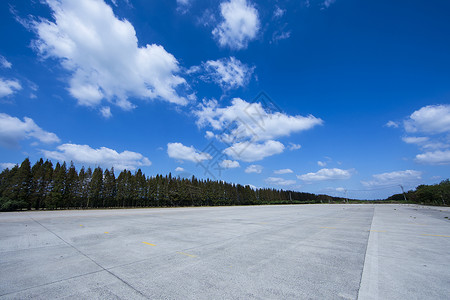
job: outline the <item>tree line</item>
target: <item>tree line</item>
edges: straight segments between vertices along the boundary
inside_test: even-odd
[[[431,205],[450,205],[450,179],[442,180],[439,184],[429,185],[419,185],[415,190],[411,190],[403,194],[397,194],[393,195],[385,200],[400,201],[405,201],[409,203],[413,203]]]
[[[0,174],[0,210],[4,211],[28,209],[55,209],[141,207],[209,206],[226,205],[241,205],[338,202],[344,202],[343,198],[299,192],[265,188],[253,189],[248,185],[232,184],[221,181],[203,180],[195,177],[187,178],[173,177],[171,173],[165,176],[159,175],[148,177],[139,169],[133,173],[129,170],[122,170],[116,178],[114,168],[104,170],[99,166],[93,169],[82,167],[78,172],[72,161],[68,167],[66,162],[53,164],[50,160],[39,159],[32,167],[30,161],[27,157],[20,165],[3,170]]]

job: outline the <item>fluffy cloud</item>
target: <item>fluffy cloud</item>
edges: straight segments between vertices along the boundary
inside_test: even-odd
[[[220,168],[221,167],[225,169],[237,168],[241,166],[240,165],[238,161],[227,160],[223,160],[220,164]]]
[[[297,150],[301,148],[301,145],[299,144],[292,143],[290,142],[288,146],[288,149],[292,151]]]
[[[12,65],[6,58],[1,55],[0,56],[0,66],[4,68],[8,68],[8,69],[12,67]]]
[[[428,141],[430,139],[427,137],[403,137],[402,139],[405,143],[412,144],[421,144]]]
[[[24,122],[17,118],[4,113],[0,113],[0,145],[11,148],[17,147],[20,140],[31,138],[34,138],[38,140],[43,143],[55,143],[61,141],[54,133],[48,132],[39,127],[31,118],[24,117]]]
[[[266,182],[266,183],[278,185],[284,186],[293,185],[297,182],[294,180],[287,180],[282,178],[276,177],[270,177],[265,180]]]
[[[109,106],[105,106],[100,109],[100,112],[103,117],[107,119],[111,117],[112,117],[112,115],[111,110]]]
[[[398,123],[397,123],[393,121],[389,121],[384,125],[387,127],[397,128],[399,127]]]
[[[151,164],[148,158],[139,153],[128,151],[124,151],[120,153],[112,149],[104,147],[94,149],[87,145],[68,144],[64,144],[57,147],[57,151],[48,151],[44,150],[43,153],[46,158],[59,160],[60,161],[72,161],[90,166],[99,165],[107,167],[113,167],[119,170],[127,169],[130,170],[134,170],[142,166],[150,166]]]
[[[311,115],[305,117],[299,115],[295,116],[291,116],[277,111],[273,112],[263,107],[261,103],[249,103],[239,98],[234,98],[230,106],[221,108],[215,100],[207,101],[200,105],[198,110],[193,112],[197,117],[197,126],[203,127],[209,126],[222,133],[213,136],[230,146],[223,152],[235,159],[251,162],[263,159],[266,157],[284,152],[285,146],[274,139],[287,136],[294,132],[305,131],[323,123],[322,120]],[[300,145],[292,144],[288,147],[292,150],[300,148]],[[214,135],[208,134],[209,138]]]
[[[280,18],[284,15],[286,11],[285,9],[281,9],[280,7],[276,5],[273,13],[273,18],[275,19]]]
[[[261,160],[266,157],[281,153],[284,151],[284,145],[277,141],[269,140],[263,143],[239,142],[232,145],[224,150],[224,153],[234,158],[247,162],[252,162]]]
[[[260,27],[260,22],[257,9],[251,4],[246,1],[248,0],[229,0],[231,1],[221,3],[220,8],[223,20],[212,32],[213,35],[217,40],[220,46],[239,50],[247,47],[249,41],[255,39]]]
[[[204,74],[200,76],[201,79],[207,81],[212,81],[222,87],[222,89],[227,90],[234,89],[245,86],[248,84],[254,71],[254,67],[250,67],[234,57],[224,58],[217,60],[210,60],[202,63],[202,68],[196,67],[191,68],[188,72],[193,73],[204,71]]]
[[[421,179],[422,174],[420,171],[410,170],[406,170],[404,171],[397,171],[373,175],[373,180],[369,181],[361,181],[362,184],[367,187],[372,187],[389,186],[401,184],[406,184],[416,182]]]
[[[3,97],[8,96],[22,89],[22,87],[19,81],[15,80],[8,80],[1,78],[0,79],[0,97]]]
[[[324,0],[322,4],[324,8],[328,8],[334,3],[335,3],[336,0]]]
[[[185,170],[185,169],[181,167],[178,167],[174,170],[177,172],[184,172]]]
[[[425,134],[428,136],[413,137],[415,136],[403,137],[402,139],[405,143],[418,145],[423,150],[430,150],[450,148],[450,136],[448,135],[450,131],[450,105],[430,105],[421,108],[412,113],[404,123],[403,122],[405,131],[409,133],[420,133]],[[438,151],[431,151],[416,155],[415,161],[424,164],[449,164],[449,150],[442,151]]]
[[[420,132],[434,134],[450,132],[450,105],[429,105],[422,108],[412,113],[409,118],[404,122],[405,130],[408,132]]]
[[[0,168],[3,169],[10,169],[14,168],[17,164],[11,163],[0,163]]]
[[[169,156],[170,157],[176,159],[185,160],[195,162],[201,162],[205,160],[209,160],[213,158],[212,157],[211,155],[207,153],[202,153],[197,150],[192,146],[188,147],[180,143],[168,143],[167,146],[167,152]]]
[[[292,173],[294,172],[290,169],[282,169],[278,170],[276,170],[275,169],[274,174],[287,174]]]
[[[309,173],[297,176],[298,179],[309,182],[321,181],[332,180],[341,180],[348,179],[350,178],[352,174],[352,170],[346,170],[335,168],[329,169],[325,168],[320,170],[315,173]]]
[[[39,38],[33,43],[35,49],[44,57],[58,59],[62,67],[70,72],[69,89],[70,94],[77,99],[80,105],[97,106],[105,99],[125,109],[130,109],[135,106],[128,101],[129,96],[148,99],[160,99],[173,103],[183,105],[187,103],[187,99],[179,95],[175,90],[181,85],[185,85],[185,80],[175,74],[180,70],[177,60],[161,46],[155,44],[139,47],[135,29],[129,21],[117,19],[111,7],[102,0],[80,0],[76,1],[64,0],[46,0],[47,5],[51,8],[54,21],[43,19],[33,21],[32,26]]]
[[[323,167],[324,167],[328,164],[327,163],[322,161],[319,161],[317,162],[318,166]]]
[[[420,163],[438,165],[443,165],[450,164],[450,150],[444,150],[446,151],[441,151],[427,152],[420,154],[417,155],[415,160]]]
[[[261,165],[252,165],[248,166],[245,170],[245,173],[255,173],[260,174],[262,172],[263,168]]]
[[[290,135],[291,133],[305,131],[323,123],[322,120],[311,115],[305,116],[298,115],[292,116],[279,112],[267,112],[261,103],[250,103],[238,98],[234,98],[231,105],[223,108],[219,107],[217,101],[211,100],[200,105],[200,109],[194,112],[198,119],[197,123],[201,128],[208,125],[217,130],[222,130],[233,127],[229,130],[225,130],[221,137],[224,141],[250,139],[253,141],[260,141],[269,140]],[[297,149],[298,145],[292,144]]]

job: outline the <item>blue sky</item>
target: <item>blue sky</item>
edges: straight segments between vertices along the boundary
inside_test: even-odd
[[[0,167],[10,167],[28,157],[34,162],[41,157],[57,161],[74,161],[78,167],[85,166],[136,170],[140,167],[147,175],[168,174],[216,179],[260,187],[270,187],[366,199],[383,198],[401,191],[399,185],[409,189],[421,184],[433,184],[449,177],[450,153],[450,1],[405,1],[308,0],[301,1],[197,0],[149,1],[139,0],[21,1],[7,0],[0,3]]]

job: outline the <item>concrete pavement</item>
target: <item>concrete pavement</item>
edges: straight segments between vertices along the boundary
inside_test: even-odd
[[[445,299],[450,295],[450,231],[450,208],[423,207],[412,205],[320,205],[222,207],[112,210],[22,212],[0,213],[0,299],[36,298],[41,299],[67,298],[102,299],[367,299]]]

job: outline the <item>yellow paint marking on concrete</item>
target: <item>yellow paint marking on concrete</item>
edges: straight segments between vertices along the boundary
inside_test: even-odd
[[[319,228],[330,229],[337,229],[334,227],[321,227]]]
[[[145,242],[141,242],[147,245],[153,246],[157,246],[156,245],[151,243]]]
[[[104,232],[105,234],[109,234],[109,232]]]
[[[193,257],[193,258],[198,256],[194,255],[182,252],[176,252],[179,254],[184,255],[189,257]]]
[[[82,225],[78,225],[82,227],[84,226]]]
[[[384,230],[369,230],[372,232],[387,232]]]
[[[449,237],[450,239],[450,236],[444,235],[439,235],[425,234],[420,234],[423,236],[427,236],[442,237]]]

